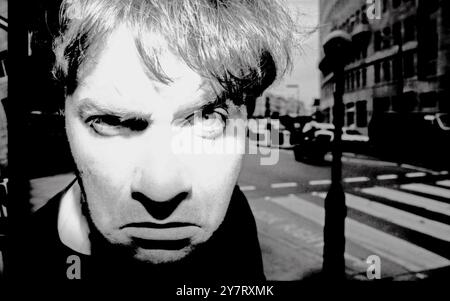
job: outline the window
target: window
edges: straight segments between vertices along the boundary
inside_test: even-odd
[[[421,78],[436,74],[437,68],[438,46],[437,23],[436,19],[429,19],[424,21],[422,26],[424,32],[420,39],[419,44],[419,60],[418,64],[419,68],[419,74]]]
[[[395,56],[393,60],[393,79],[396,80],[400,79],[402,74],[402,67],[401,62],[402,62],[399,56]]]
[[[383,40],[383,46],[382,44],[383,49],[386,49],[391,47],[391,28],[389,27],[387,27],[383,29],[383,37],[382,42]]]
[[[390,81],[391,79],[391,67],[390,60],[387,60],[383,62],[383,72],[384,80],[386,81]]]
[[[396,45],[400,45],[398,44],[402,43],[402,29],[401,22],[396,22],[393,26],[393,36],[394,44]]]
[[[362,85],[364,88],[367,84],[367,71],[366,67],[364,67],[361,69],[362,75]]]
[[[376,31],[374,35],[374,50],[377,51],[381,50],[381,46],[382,36],[380,31]]]
[[[415,56],[414,52],[406,52],[408,53],[404,53],[403,60],[403,65],[404,63],[403,69],[403,73],[405,78],[408,78],[413,76],[416,74],[415,69],[415,62],[414,58]]]
[[[345,77],[345,90],[348,91],[349,89],[349,74],[347,73]]]
[[[367,101],[363,100],[364,101],[360,101],[356,102],[356,126],[359,127],[366,127],[367,125]]]
[[[356,70],[356,87],[359,88],[361,87],[360,72],[361,74],[360,70]]]
[[[354,110],[355,104],[353,103],[347,103],[346,106],[346,125],[349,126],[353,125],[355,121],[355,108]]]
[[[404,40],[405,42],[410,41],[412,41],[416,39],[416,20],[415,16],[413,16],[406,18],[404,21]]]
[[[349,89],[354,90],[355,86],[355,76],[353,72],[350,73],[351,79],[351,88]]]
[[[374,65],[374,79],[375,83],[379,83],[381,78],[380,77],[380,62],[376,62]]]
[[[361,54],[362,58],[366,58],[367,56],[367,46],[363,46],[361,50]]]

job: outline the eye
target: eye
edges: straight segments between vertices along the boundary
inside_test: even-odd
[[[139,132],[145,130],[149,123],[145,120],[137,118],[124,119],[118,116],[108,115],[102,115],[100,116],[92,116],[87,119],[86,122],[98,135],[109,137],[111,136],[124,135],[129,135],[135,132]]]
[[[202,111],[197,112],[191,116],[188,120],[189,123],[193,128],[194,133],[200,137],[205,139],[209,139],[213,140],[217,138],[222,135],[226,126],[226,122],[228,118],[228,113],[226,109],[222,108],[214,108],[212,109],[206,109]]]

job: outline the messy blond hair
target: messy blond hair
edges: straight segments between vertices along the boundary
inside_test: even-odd
[[[222,91],[239,98],[248,94],[258,96],[278,77],[282,76],[290,68],[295,24],[283,6],[277,0],[63,0],[61,10],[61,32],[54,42],[55,63],[54,74],[65,83],[67,95],[72,94],[75,90],[82,70],[88,68],[93,64],[85,64],[88,59],[98,54],[107,38],[118,25],[126,24],[134,35],[136,47],[149,74],[161,82],[170,83],[170,79],[161,68],[158,57],[160,45],[153,43],[148,39],[149,33],[158,35],[164,38],[170,50],[180,57],[188,66],[213,83],[214,87],[223,87]]]

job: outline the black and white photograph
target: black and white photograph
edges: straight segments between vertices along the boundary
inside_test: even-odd
[[[145,281],[156,287],[161,283],[175,285],[163,295],[208,298],[218,296],[277,296],[280,283],[437,283],[449,280],[450,270],[450,1],[442,0],[56,0],[14,1],[0,0],[0,282],[52,282]]]

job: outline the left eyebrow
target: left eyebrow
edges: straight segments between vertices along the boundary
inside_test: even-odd
[[[190,115],[195,112],[204,110],[207,108],[216,106],[219,102],[217,96],[216,98],[208,100],[204,100],[196,103],[183,106],[176,111],[173,115],[173,119],[180,119]]]
[[[203,90],[204,94],[200,96],[200,100],[196,102],[187,104],[180,107],[174,112],[173,117],[174,120],[186,118],[188,116],[196,112],[205,110],[205,109],[217,107],[224,101],[222,95],[223,91],[218,95],[205,81],[198,90]]]

